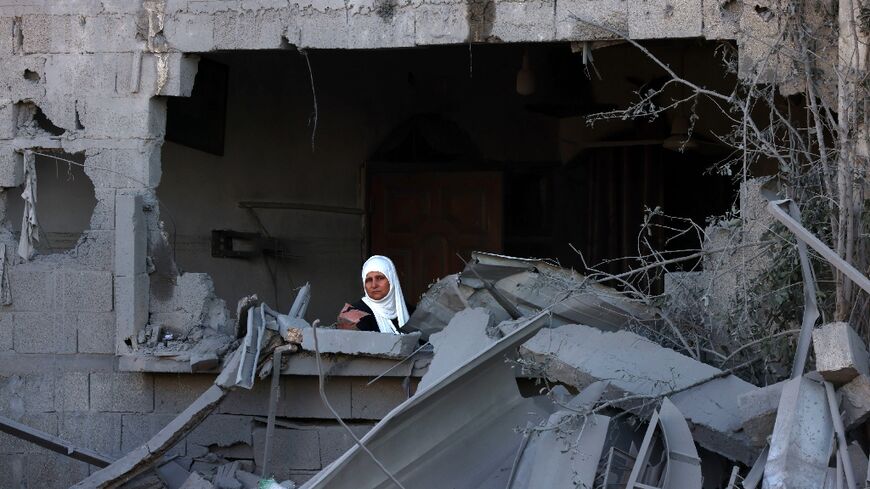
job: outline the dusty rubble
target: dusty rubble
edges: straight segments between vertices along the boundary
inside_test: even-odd
[[[216,333],[191,333],[212,351],[234,347],[220,362],[221,371],[214,384],[163,429],[144,444],[116,460],[6,419],[0,419],[2,430],[102,468],[74,487],[157,487],[199,489],[291,488],[295,482],[267,480],[268,464],[281,454],[281,445],[274,445],[279,375],[288,357],[314,353],[322,381],[321,354],[373,355],[427,367],[414,395],[390,412],[343,455],[302,485],[301,489],[378,487],[523,489],[545,487],[628,488],[730,488],[864,487],[868,479],[864,424],[870,415],[870,353],[849,324],[835,323],[815,328],[803,346],[815,350],[815,370],[763,388],[629,331],[631,326],[661,327],[656,311],[625,300],[613,290],[587,283],[584,276],[543,261],[476,253],[464,271],[437,281],[423,297],[408,325],[416,332],[400,336],[323,328],[304,320],[311,287],[302,288],[288,314],[281,314],[251,296],[238,303],[237,339]],[[202,472],[181,467],[166,455],[172,446],[201,422],[235,388],[251,389],[258,380],[272,383],[268,417],[254,435],[265,441],[256,466],[210,454],[213,470]],[[140,347],[193,357],[198,347],[172,347],[176,339],[160,341],[160,329],[151,329],[138,342]],[[522,396],[517,378],[542,379],[537,395]]]

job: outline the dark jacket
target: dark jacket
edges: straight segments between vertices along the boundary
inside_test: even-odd
[[[352,304],[350,306],[354,309],[368,313],[368,316],[363,317],[357,324],[357,328],[362,331],[368,331],[379,332],[380,330],[378,326],[377,321],[371,308],[360,299]],[[392,321],[394,325],[398,328],[398,318],[394,318]]]

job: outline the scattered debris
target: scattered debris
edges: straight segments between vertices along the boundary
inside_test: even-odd
[[[154,467],[167,487],[234,489],[295,488],[293,482],[265,478],[275,454],[276,418],[280,396],[280,376],[289,355],[316,355],[322,400],[344,426],[342,419],[326,399],[321,354],[380,357],[399,360],[397,366],[431,345],[427,370],[412,396],[391,411],[348,451],[305,483],[301,489],[377,487],[524,489],[547,487],[701,489],[705,485],[730,488],[858,487],[869,479],[864,428],[870,416],[870,355],[860,337],[845,323],[832,323],[813,330],[818,314],[814,299],[808,300],[793,368],[793,378],[760,388],[733,375],[739,367],[723,371],[630,331],[629,327],[664,328],[656,310],[629,302],[614,291],[547,262],[476,253],[464,272],[437,281],[422,299],[409,323],[416,333],[397,335],[314,327],[303,320],[311,286],[301,288],[288,314],[280,314],[251,296],[239,301],[237,339],[208,328],[194,328],[182,337],[162,326],[150,326],[137,335],[135,345],[156,354],[186,355],[193,371],[212,371],[221,365],[222,349],[235,347],[212,386],[155,436],[117,461],[100,458],[102,467],[73,488],[113,488]],[[253,430],[263,449],[246,465],[209,454],[203,459],[214,475],[161,464],[160,456],[201,421],[233,388],[251,388],[258,375],[272,378],[266,427]],[[520,376],[546,380],[539,396],[521,397],[517,381]],[[77,456],[88,455],[48,436],[42,442]],[[811,271],[804,270],[805,295],[814,293]],[[812,350],[817,372],[802,374]],[[806,264],[806,249],[800,249],[802,264]]]

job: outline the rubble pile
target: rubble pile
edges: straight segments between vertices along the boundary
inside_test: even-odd
[[[863,341],[847,323],[831,323],[810,330],[802,344],[814,352],[815,370],[763,388],[634,333],[638,325],[651,329],[663,327],[656,310],[631,302],[613,290],[587,282],[584,276],[543,261],[476,253],[463,272],[435,282],[421,300],[406,327],[414,331],[401,335],[321,328],[304,320],[311,287],[302,287],[288,314],[278,313],[252,296],[239,301],[236,338],[205,329],[189,331],[186,338],[167,338],[159,327],[144,330],[136,342],[156,354],[184,355],[220,372],[213,385],[147,442],[116,461],[7,419],[0,419],[1,430],[100,467],[74,488],[128,488],[211,489],[296,488],[294,481],[267,479],[270,462],[281,456],[281,445],[273,446],[279,377],[289,357],[314,354],[322,381],[320,355],[373,356],[426,368],[414,394],[384,417],[349,450],[302,485],[300,489],[413,488],[523,489],[546,488],[635,489],[863,488],[868,485],[867,421],[870,416],[870,356]],[[188,471],[165,453],[203,420],[235,388],[251,389],[257,380],[272,377],[266,428],[255,430],[264,448],[252,460],[240,461],[211,452],[207,471]],[[521,395],[522,383],[538,382],[535,395]],[[231,349],[222,359],[204,354]]]
[[[868,482],[865,422],[870,416],[869,354],[860,337],[845,323],[826,324],[812,331],[816,370],[770,386],[759,387],[629,331],[631,325],[661,327],[654,310],[629,302],[612,290],[584,282],[583,276],[545,262],[478,253],[463,272],[437,281],[423,297],[409,324],[434,346],[434,355],[415,395],[384,418],[362,441],[370,453],[356,446],[301,488],[394,487],[393,477],[405,487],[426,488],[446,487],[523,489],[544,487],[621,488],[863,488]],[[519,394],[516,377],[546,379],[545,395],[524,398]]]

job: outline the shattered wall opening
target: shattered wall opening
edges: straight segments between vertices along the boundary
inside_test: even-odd
[[[85,230],[92,229],[91,222],[97,202],[93,183],[83,169],[85,159],[83,153],[73,154],[40,150],[35,156],[36,181],[38,189],[36,211],[39,224],[40,239],[36,243],[36,251],[40,254],[49,254],[63,252],[74,249]],[[20,236],[24,203],[21,195],[24,189],[23,185],[15,188],[7,189],[7,208],[5,220],[16,236]]]
[[[672,150],[672,139],[681,137],[683,113],[648,124],[609,121],[587,126],[584,116],[624,104],[634,92],[658,83],[655,66],[629,46],[617,45],[596,50],[596,67],[602,78],[588,78],[581,53],[573,53],[569,44],[504,45],[460,46],[374,51],[309,50],[303,55],[293,50],[209,53],[202,59],[226,68],[226,122],[223,155],[167,140],[162,150],[163,177],[157,193],[174,217],[174,227],[166,227],[180,269],[206,273],[213,278],[216,294],[229,304],[252,292],[286,310],[294,289],[311,280],[313,291],[310,315],[331,322],[341,304],[360,295],[356,269],[369,253],[384,253],[396,259],[412,303],[431,281],[462,267],[454,252],[467,256],[472,249],[554,258],[571,267],[580,263],[569,242],[599,260],[623,255],[633,242],[645,206],[699,219],[728,210],[735,194],[728,178],[704,174],[718,153],[714,135],[728,126],[713,108],[699,103],[694,135],[704,142],[681,153]],[[417,206],[429,191],[426,182],[466,179],[476,171],[497,190],[485,211],[464,196],[443,204],[458,214],[441,219],[454,230],[447,234],[413,225],[436,216],[387,215],[374,190],[379,178],[407,191]],[[708,43],[687,47],[663,41],[652,45],[653,50],[713,87],[728,83]],[[469,241],[455,250],[444,248],[446,242],[461,242],[462,229],[485,224],[496,241]],[[536,88],[529,96],[517,93],[517,77],[526,56]],[[622,239],[609,235],[603,249],[588,250],[586,245],[612,226],[624,230]],[[170,103],[168,121],[190,116],[189,107],[180,113]],[[378,227],[378,219],[387,219],[402,229]],[[378,245],[381,232],[387,233],[391,247]],[[398,200],[391,209],[412,209]],[[702,194],[709,206],[694,205]]]

